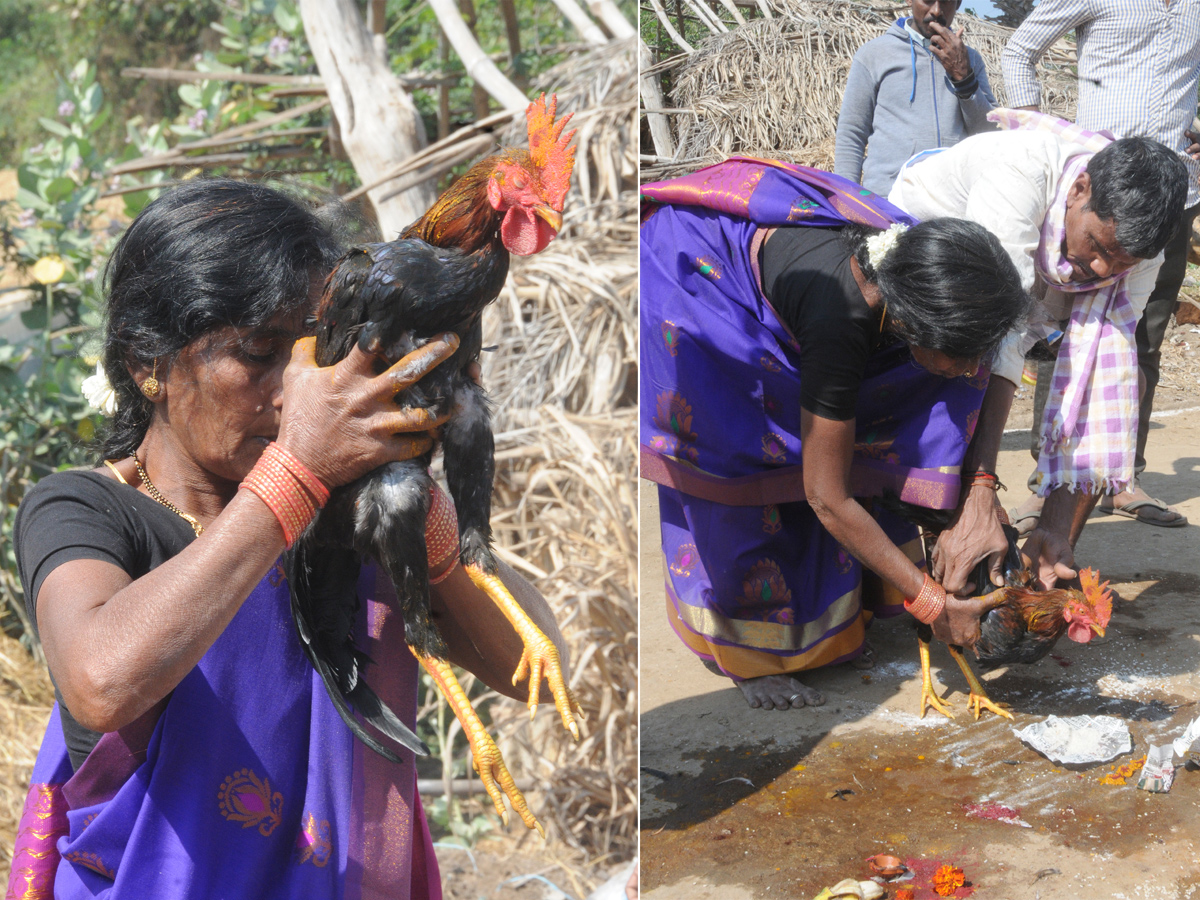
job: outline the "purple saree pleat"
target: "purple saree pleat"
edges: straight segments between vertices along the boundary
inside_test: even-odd
[[[861,567],[824,529],[805,500],[801,460],[799,347],[759,289],[756,236],[762,227],[788,225],[835,227],[854,222],[880,227],[913,220],[882,199],[830,173],[761,160],[735,159],[671,182],[644,186],[641,269],[641,455],[643,476],[659,483],[669,620],[686,645],[737,679],[812,668],[857,656],[869,616],[899,614],[902,598]],[[852,488],[865,499],[890,488],[907,501],[934,508],[953,508],[959,493],[959,467],[976,423],[987,377],[946,380],[917,368],[904,344],[881,347],[870,359],[859,396]],[[882,528],[916,563],[924,560],[914,528],[880,511],[874,512]]]
[[[394,766],[361,747],[338,716],[319,679],[300,650],[290,616],[288,586],[278,565],[253,591],[222,635],[177,687],[141,742],[137,731],[106,735],[72,778],[57,718],[51,720],[38,762],[60,779],[68,830],[58,838],[55,898],[296,898],[441,898],[435,869],[420,893],[413,892],[415,850],[426,873],[429,836],[418,813],[413,760]],[[369,667],[367,677],[402,719],[414,724],[417,669],[400,633],[386,626],[390,587],[372,568],[365,568],[359,586],[368,633],[363,641],[380,665]]]

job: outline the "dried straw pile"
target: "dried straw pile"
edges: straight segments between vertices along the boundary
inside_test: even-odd
[[[531,729],[524,705],[507,699],[495,702],[491,712],[503,738],[500,742],[515,776],[533,776],[540,789],[529,800],[547,827],[551,845],[563,841],[589,860],[609,864],[632,857],[636,836],[637,730],[637,643],[636,364],[637,360],[636,59],[631,41],[601,48],[548,71],[540,88],[557,91],[560,111],[576,110],[572,125],[578,128],[576,174],[561,236],[545,253],[515,262],[507,287],[486,318],[484,346],[499,345],[495,358],[484,360],[484,382],[496,404],[497,472],[493,527],[503,557],[534,582],[555,609],[571,652],[571,685],[587,713],[581,742],[576,746],[550,709],[541,711]]]
[[[34,762],[54,699],[53,690],[44,666],[36,662],[18,641],[0,633],[0,878],[7,880],[17,828]]]
[[[643,182],[669,177],[717,162],[733,154],[765,155],[832,170],[837,117],[853,55],[866,42],[883,34],[900,16],[912,14],[907,4],[869,2],[826,2],[822,0],[774,0],[781,13],[772,19],[757,19],[726,34],[711,37],[674,70],[673,106],[692,113],[672,116],[681,147],[672,162],[643,166]],[[1075,104],[1074,52],[1062,44],[1044,58],[1038,69],[1043,89],[1042,110],[1073,119]],[[1002,107],[1006,100],[999,57],[1012,30],[959,12],[953,26],[966,28],[965,41],[983,56],[994,95]]]

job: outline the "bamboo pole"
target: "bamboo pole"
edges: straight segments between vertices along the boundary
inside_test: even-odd
[[[506,109],[522,113],[529,103],[525,95],[503,75],[475,40],[464,21],[454,0],[428,0],[429,5],[434,12],[443,30],[461,60],[468,75]]]
[[[446,147],[462,141],[474,134],[509,121],[514,117],[514,112],[506,110],[495,114],[459,129],[447,137],[432,144],[395,166],[371,183],[367,183],[341,198],[346,202],[350,202],[365,192],[373,190],[410,170],[414,164]]]
[[[693,47],[689,44],[674,26],[662,5],[661,0],[650,0],[651,4],[655,11],[660,23],[665,29],[672,40],[679,48],[689,55],[695,52]]]
[[[323,97],[305,104],[288,109],[263,119],[232,128],[204,140],[180,144],[166,153],[141,157],[118,165],[109,170],[107,174],[113,176],[162,167],[190,159],[183,155],[185,151],[229,144],[234,138],[245,137],[246,141],[272,136],[269,132],[257,134],[273,126],[323,108],[329,104],[328,98]]]
[[[593,16],[600,20],[616,40],[623,40],[636,36],[636,30],[627,20],[612,0],[588,0],[588,6]]]
[[[608,38],[600,28],[574,0],[551,0],[555,5],[588,43],[597,46],[602,46],[608,42]]]
[[[737,8],[733,0],[720,0],[721,4],[731,13],[738,25],[742,25],[746,24],[746,21]]]
[[[647,119],[656,154],[663,157],[672,157],[674,153],[674,142],[669,120],[662,115],[648,112]],[[643,103],[647,107],[662,108],[665,104],[660,82],[657,77],[650,75],[644,75],[638,80]],[[648,66],[652,61],[651,52],[640,36],[638,40],[639,52],[639,61],[642,67]]]

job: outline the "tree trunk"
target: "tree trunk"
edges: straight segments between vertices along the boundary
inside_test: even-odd
[[[474,116],[476,120],[485,118],[490,114],[488,92],[476,81],[472,86],[472,96],[474,111]],[[476,12],[473,0],[458,0],[464,21],[472,38],[478,43],[478,37],[476,25]]]
[[[521,52],[521,39],[519,23],[514,0],[499,0],[499,5],[505,24],[506,34],[510,52],[510,67],[514,84],[523,92],[528,93],[529,80],[525,72],[523,63],[520,58]]]
[[[524,93],[509,81],[491,61],[470,33],[454,0],[427,0],[433,10],[442,29],[463,63],[467,74],[506,109],[523,114],[529,102]]]
[[[338,121],[342,142],[359,178],[365,183],[375,180],[426,144],[426,135],[412,99],[376,51],[355,0],[301,0],[299,5],[306,34]],[[385,189],[367,192],[374,206],[382,236],[389,239],[420,216],[435,198],[434,187],[425,183],[385,201],[379,200]]]

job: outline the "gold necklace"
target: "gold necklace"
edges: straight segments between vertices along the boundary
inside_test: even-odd
[[[149,495],[160,504],[172,511],[188,522],[197,537],[203,533],[203,526],[195,518],[181,510],[165,498],[151,481],[145,469],[135,454],[134,459],[135,465],[142,483],[146,486]]]

